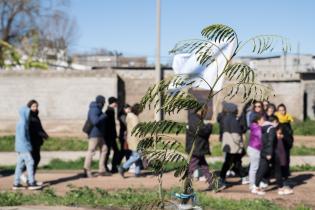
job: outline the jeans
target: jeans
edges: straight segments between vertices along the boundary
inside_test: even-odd
[[[255,185],[256,174],[259,167],[260,157],[260,151],[257,150],[249,146],[247,149],[247,152],[249,156],[250,162],[249,175],[249,179],[250,185]]]
[[[40,153],[40,148],[34,148],[33,146],[33,149],[31,153],[32,157],[34,161],[34,165],[33,168],[34,172],[34,176],[35,176],[39,163],[41,158]],[[26,167],[24,167],[23,170],[24,173],[26,171]]]
[[[16,185],[20,184],[20,177],[22,173],[24,167],[26,166],[28,177],[28,182],[29,184],[33,184],[35,183],[34,174],[34,168],[33,170],[34,165],[34,161],[32,157],[30,152],[24,152],[22,153],[18,153],[16,169],[15,170],[14,185]]]
[[[123,167],[123,169],[127,170],[134,162],[136,166],[135,169],[135,174],[138,175],[140,174],[141,158],[139,153],[135,151],[132,151],[132,153],[128,160],[124,163],[122,167]]]

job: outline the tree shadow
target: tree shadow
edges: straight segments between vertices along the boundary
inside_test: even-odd
[[[53,180],[46,181],[45,183],[47,183],[52,186],[53,185],[55,185],[66,182],[77,180],[81,178],[84,178],[84,174],[80,173],[78,174],[66,177],[64,177]]]

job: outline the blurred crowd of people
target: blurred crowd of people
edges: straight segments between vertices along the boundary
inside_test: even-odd
[[[288,180],[290,173],[290,151],[293,145],[293,131],[291,127],[293,120],[292,116],[288,113],[284,104],[275,105],[267,101],[249,101],[244,107],[240,115],[236,104],[223,102],[223,111],[217,115],[217,120],[220,132],[219,136],[224,156],[224,162],[220,171],[219,180],[217,187],[219,191],[227,187],[226,177],[229,175],[237,175],[241,177],[241,184],[249,184],[249,189],[253,194],[264,195],[272,177],[276,178],[276,184],[278,188],[278,194],[283,195],[287,195],[293,193]],[[209,184],[210,189],[213,185],[213,175],[209,172],[207,163],[204,156],[210,153],[208,140],[211,133],[211,124],[200,123],[203,124],[198,131],[192,158],[190,163],[189,174],[193,176],[196,169],[199,169],[205,179]],[[193,125],[197,123],[192,123],[187,130],[186,141],[186,149],[189,154],[191,151],[191,145],[194,138],[192,135],[197,130]],[[242,164],[242,158],[247,154],[249,157],[250,163],[247,171]],[[197,113],[196,118],[203,119],[201,115]]]

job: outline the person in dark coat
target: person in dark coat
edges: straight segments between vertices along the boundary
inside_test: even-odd
[[[283,132],[284,137],[283,141],[285,150],[286,152],[287,164],[284,168],[283,173],[284,178],[285,176],[286,181],[286,183],[288,178],[291,174],[290,169],[290,152],[293,146],[294,142],[294,135],[293,130],[291,126],[292,121],[293,123],[293,118],[288,112],[287,114],[287,109],[285,105],[283,104],[279,104],[277,108],[277,112],[274,114],[278,117],[279,121],[280,126],[281,125]]]
[[[241,126],[237,118],[237,105],[230,103],[226,103],[226,114],[223,119],[223,125],[222,146],[222,150],[225,154],[225,159],[220,173],[220,177],[222,184],[225,184],[225,180],[227,171],[234,165],[235,169],[237,169],[238,173],[239,173],[242,180],[242,184],[246,184],[250,182],[245,175],[245,173],[242,167],[242,157],[244,153],[244,146],[242,138]]]
[[[37,168],[41,158],[40,153],[41,146],[42,146],[45,139],[48,139],[48,135],[42,126],[41,121],[38,115],[39,113],[38,107],[39,105],[37,101],[35,100],[31,100],[27,103],[27,107],[31,108],[30,109],[30,114],[28,124],[29,122],[29,128],[30,142],[32,146],[32,149],[31,154],[34,161],[33,169],[34,173],[34,177],[35,176]],[[24,182],[26,181],[25,176],[21,177],[22,181]],[[27,168],[24,168],[23,172],[25,172]],[[43,183],[37,182],[38,185],[42,184]]]
[[[126,117],[129,112],[131,112],[131,107],[129,104],[125,104],[122,109],[118,114],[118,118],[120,126],[119,133],[119,135],[120,151],[118,164],[122,164],[121,163],[122,160],[125,156],[127,161],[128,160],[131,154],[131,151],[126,148],[127,134],[127,128]]]
[[[192,156],[189,165],[189,176],[193,176],[194,171],[199,168],[204,176],[205,176],[207,181],[209,185],[208,189],[212,189],[213,175],[209,172],[209,168],[206,160],[205,155],[210,155],[209,140],[212,130],[212,125],[209,123],[205,124],[202,122],[202,118],[201,113],[197,113],[192,115],[192,120],[186,132],[186,151],[189,155],[192,152]],[[194,150],[192,151],[192,148],[195,141]],[[198,126],[199,128],[198,133],[197,133]]]
[[[265,193],[263,189],[259,187],[260,183],[264,178],[269,171],[270,169],[270,165],[272,165],[273,161],[271,159],[275,157],[276,145],[277,145],[276,128],[278,125],[278,119],[275,115],[270,117],[271,122],[267,121],[265,121],[262,127],[262,150],[261,148],[259,167],[256,174],[255,185],[252,190],[252,193],[260,195],[264,195]],[[278,181],[278,185],[282,185],[279,179],[279,171],[277,171],[275,175]],[[281,172],[280,175],[281,177]]]
[[[107,150],[107,147],[104,140],[104,124],[107,117],[107,115],[101,111],[104,106],[105,102],[105,97],[100,95],[96,97],[95,101],[91,102],[89,107],[88,116],[88,121],[92,124],[92,128],[91,129],[88,133],[88,137],[89,141],[88,149],[84,164],[84,173],[85,177],[89,178],[92,177],[91,168],[91,162],[97,148],[101,149],[100,150],[99,171],[99,175],[104,176],[110,175],[109,173],[105,171],[105,165],[104,167],[105,158]]]
[[[110,172],[113,173],[117,173],[118,171],[117,167],[119,164],[119,151],[118,149],[116,140],[117,136],[116,126],[115,115],[115,109],[117,106],[117,99],[114,97],[110,97],[108,100],[109,105],[106,111],[107,119],[105,123],[104,132],[104,136],[105,142],[108,148],[105,159],[105,168],[109,173],[108,162],[111,150],[113,150],[114,153],[112,161],[112,167]]]

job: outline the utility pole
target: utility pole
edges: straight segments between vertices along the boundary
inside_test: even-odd
[[[155,63],[155,67],[156,79],[156,83],[158,83],[161,81],[162,77],[161,67],[160,62],[160,28],[161,22],[160,24],[161,14],[161,2],[160,0],[156,0],[156,44]],[[162,111],[158,111],[155,115],[155,120],[157,121],[161,121],[162,119]],[[159,95],[159,102],[158,107],[162,106],[161,105],[161,95]]]

